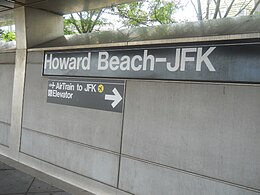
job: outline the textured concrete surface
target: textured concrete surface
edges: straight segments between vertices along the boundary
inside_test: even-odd
[[[0,111],[1,109],[0,116],[0,144],[3,145],[7,146],[8,144],[8,139],[10,130],[11,116],[12,96],[14,72],[14,65],[8,63],[13,63],[12,59],[13,55],[13,53],[7,53],[5,57],[3,54],[0,54],[0,58],[5,58],[5,60],[0,59],[0,91],[1,89],[0,98]],[[2,62],[4,62],[7,64],[2,64]]]
[[[30,155],[42,160],[46,161],[64,168],[75,172],[88,177],[111,185],[116,186],[118,169],[119,157],[118,155],[112,154],[87,147],[62,139],[32,131],[23,129],[22,135],[21,148],[22,152]],[[55,148],[55,150],[52,149]]]
[[[8,146],[8,140],[10,129],[10,124],[6,123],[0,121],[0,144],[6,146]]]
[[[10,123],[11,119],[11,114],[12,96],[13,85],[14,71],[14,65],[12,65],[4,64],[6,65],[0,64],[0,87],[1,91],[0,96],[0,110],[1,108],[0,116],[0,120],[1,122]]]
[[[192,175],[178,171],[135,160],[128,158],[123,157],[121,162],[120,183],[119,187],[124,190],[132,193],[136,195],[259,195],[259,193],[251,191],[241,188],[216,181],[203,178]]]
[[[42,66],[40,62],[36,64],[28,64],[27,67],[24,102],[23,119],[23,128],[34,130],[69,140],[116,152],[120,152],[120,145],[122,121],[122,113],[117,113],[107,112],[91,109],[46,103],[47,99],[47,89],[48,81],[46,77],[40,78]],[[35,61],[35,60],[32,53],[27,60]],[[35,53],[40,60],[44,56],[39,56]],[[105,122],[109,120],[109,123]]]
[[[69,193],[65,192],[64,191],[57,188],[39,180],[33,177],[15,169],[1,162],[0,163],[0,195],[53,195],[69,195]]]
[[[259,119],[260,107],[260,86],[236,86],[226,85],[198,84],[190,84],[155,82],[142,82],[128,81],[127,85],[122,153],[131,156],[172,167],[180,169],[245,186],[260,189],[260,161],[259,157],[260,149],[259,145],[260,133],[259,129],[260,123]]]

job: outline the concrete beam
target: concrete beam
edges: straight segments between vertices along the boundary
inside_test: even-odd
[[[63,17],[52,13],[32,8],[24,7],[19,7],[21,8],[16,8],[14,13],[15,15],[16,33],[17,49],[29,48],[42,43],[55,39],[63,35]]]
[[[15,14],[16,34],[16,39],[17,47],[16,51],[15,70],[14,77],[13,96],[12,101],[11,122],[11,126],[9,140],[9,147],[10,151],[8,156],[13,159],[18,160],[20,147],[21,128],[22,124],[23,105],[24,91],[25,77],[27,57],[27,48],[33,47],[33,46],[44,42],[49,41],[63,35],[63,20],[62,16],[57,15],[44,11],[26,7],[20,7],[15,9],[14,14]]]
[[[118,4],[127,3],[136,1],[138,0],[72,0],[74,1],[68,0],[58,0],[52,1],[40,0],[23,0],[16,6],[21,6],[19,5],[23,4],[28,7],[39,9],[54,13],[61,15],[78,12],[101,8],[108,7]]]

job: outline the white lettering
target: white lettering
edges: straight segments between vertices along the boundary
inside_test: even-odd
[[[46,58],[48,57],[48,54],[45,55],[44,65],[44,69],[48,68],[47,67],[47,63],[49,63],[49,68],[47,69],[51,69],[52,67],[52,54],[50,54],[50,59]]]
[[[108,59],[109,55],[108,52],[99,52],[98,61],[98,70],[104,70],[108,69]],[[103,63],[103,67],[102,65]]]
[[[84,89],[85,92],[94,92],[95,94],[96,90],[96,84],[87,84],[85,88]]]
[[[143,63],[143,70],[146,71],[147,69],[147,63],[149,59],[150,62],[150,71],[154,71],[155,60],[153,55],[148,55],[148,50],[144,50]]]
[[[183,50],[182,48],[181,60],[180,71],[185,71],[185,66],[187,61],[188,62],[195,61],[195,58],[193,57],[188,57],[185,55],[189,52],[196,52],[197,50],[197,48],[184,48]]]
[[[82,57],[78,57],[77,60],[77,70],[79,70],[80,66],[80,62],[82,61]],[[82,67],[83,69],[83,65],[82,63]]]
[[[69,68],[71,70],[75,70],[76,68],[76,66],[77,62],[75,61],[77,61],[75,57],[71,57],[70,59]],[[63,68],[64,67],[60,66],[61,69],[63,69]],[[68,69],[66,68],[68,67],[64,68],[65,69]]]
[[[54,69],[58,69],[59,67],[59,59],[57,58],[53,58],[52,65],[53,70]]]
[[[130,57],[128,56],[124,56],[121,58],[120,69],[121,70],[123,71],[130,70]]]
[[[180,65],[180,56],[181,50],[180,49],[176,49],[175,62],[175,64],[172,68],[171,63],[167,63],[167,69],[172,72],[177,71],[179,69]]]
[[[84,57],[82,61],[82,69],[85,70],[90,70],[90,66],[91,56],[91,52],[88,52],[88,57]],[[87,60],[87,64],[86,62]]]
[[[131,67],[133,71],[140,71],[142,67],[142,65],[140,64],[136,66],[135,63],[137,60],[142,61],[142,57],[140,55],[137,55],[133,56],[133,57],[131,61]]]
[[[73,95],[73,93],[65,92],[59,92],[56,90],[52,90],[52,94],[50,89],[50,95],[49,96],[60,98],[67,99],[72,99]]]
[[[119,67],[119,58],[116,56],[112,56],[109,62],[110,66],[110,69],[113,71],[117,70]]]
[[[207,67],[209,70],[210,71],[216,71],[214,67],[210,61],[208,57],[214,50],[217,47],[210,47],[202,56],[202,48],[198,48],[197,55],[196,71],[201,71],[202,62],[204,62]]]

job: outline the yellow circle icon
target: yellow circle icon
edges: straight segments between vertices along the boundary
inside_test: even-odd
[[[104,91],[104,85],[103,84],[99,84],[98,87],[98,92],[101,93]]]

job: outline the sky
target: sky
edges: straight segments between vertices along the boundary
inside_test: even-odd
[[[193,6],[190,1],[191,0],[182,0],[181,2],[183,6],[183,9],[179,9],[175,15],[177,21],[195,21],[196,19],[196,13]]]

